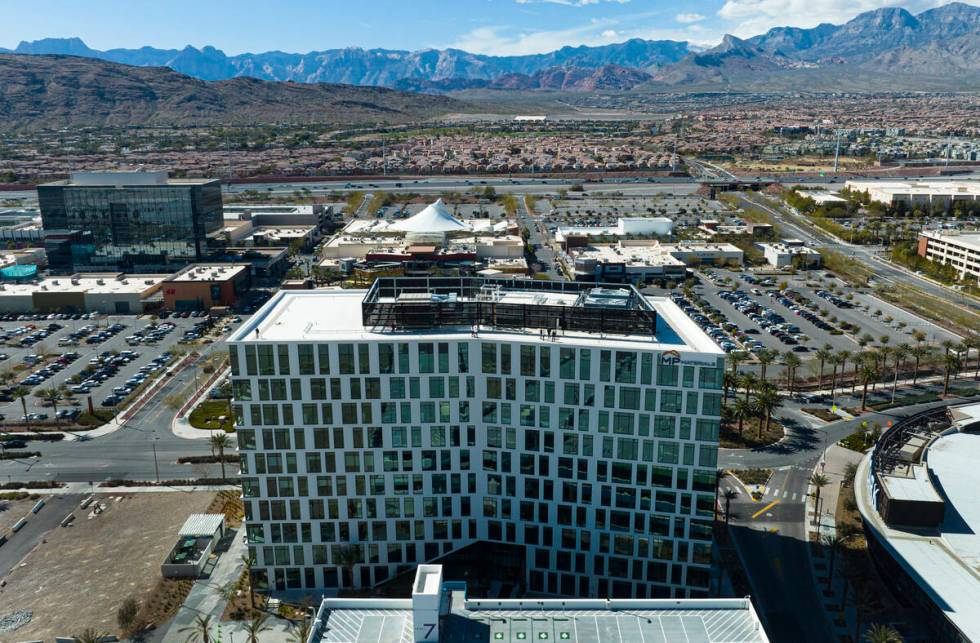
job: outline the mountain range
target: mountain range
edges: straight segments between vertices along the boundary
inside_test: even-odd
[[[181,74],[165,67],[139,67],[72,56],[31,56],[0,54],[0,130],[93,126],[253,124],[258,123],[399,123],[474,109],[468,104],[450,97],[402,92],[387,88],[318,83],[273,82],[246,77],[217,81],[205,81]]]
[[[863,13],[842,25],[822,24],[812,28],[778,27],[744,40],[729,35],[715,48],[698,52],[687,42],[632,39],[622,43],[599,46],[565,47],[548,53],[516,56],[490,56],[454,49],[414,51],[350,48],[299,53],[269,52],[229,56],[214,47],[171,49],[154,48],[94,50],[78,38],[48,39],[21,43],[9,53],[82,56],[137,66],[166,67],[201,80],[224,80],[245,76],[264,80],[382,86],[433,93],[470,89],[536,89],[584,91],[687,86],[765,89],[831,89],[843,83],[845,89],[938,89],[976,89],[980,84],[980,8],[956,2],[914,15],[902,8],[885,8]]]

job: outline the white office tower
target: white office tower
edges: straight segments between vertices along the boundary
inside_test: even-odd
[[[275,589],[368,588],[478,542],[522,552],[519,581],[528,593],[586,597],[694,597],[707,595],[724,354],[669,299],[645,298],[634,289],[564,282],[465,278],[381,278],[368,291],[281,291],[229,338],[248,540],[257,582]]]

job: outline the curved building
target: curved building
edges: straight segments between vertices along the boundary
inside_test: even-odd
[[[856,501],[862,516],[871,555],[881,574],[905,603],[912,602],[921,610],[936,641],[964,642],[980,641],[980,505],[977,501],[980,479],[980,403],[964,406],[933,409],[904,419],[883,435],[873,450],[860,463],[855,480]]]

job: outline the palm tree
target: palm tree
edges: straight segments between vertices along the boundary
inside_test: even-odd
[[[897,383],[899,376],[899,372],[905,360],[908,356],[912,348],[906,343],[901,343],[894,348],[894,375],[892,391],[892,402],[895,402]]]
[[[732,352],[734,353],[729,353],[727,357],[730,365],[732,374],[737,374],[738,366],[741,362],[743,358],[741,354],[737,352]]]
[[[723,385],[724,393],[723,402],[727,404],[727,403],[731,390],[735,389],[737,385],[737,374],[727,371],[725,371],[723,375]]]
[[[738,496],[737,492],[730,488],[726,488],[723,494],[725,501],[725,522],[726,526],[728,525],[731,513],[730,508],[731,501]]]
[[[31,431],[30,420],[27,409],[26,400],[31,391],[30,387],[22,386],[16,386],[11,392],[12,396],[20,399],[22,405],[23,413],[28,431]]]
[[[815,353],[819,366],[819,373],[818,388],[822,388],[823,384],[825,362],[830,358],[831,352],[825,348],[820,348]]]
[[[778,354],[777,351],[765,349],[758,352],[756,356],[760,364],[760,376],[762,384],[766,384],[766,379],[767,369],[770,364],[774,362]]]
[[[794,390],[795,378],[796,372],[802,362],[796,354],[788,350],[784,355],[783,362],[786,368],[787,382],[789,391],[792,396]]]
[[[955,341],[948,339],[944,339],[940,344],[944,350],[946,354],[949,354],[952,350],[956,343]]]
[[[894,353],[894,349],[888,346],[882,346],[878,351],[876,355],[876,359],[875,363],[876,367],[876,375],[881,376],[887,368],[887,363],[890,356]],[[875,380],[872,384],[872,389],[874,392],[877,382],[877,376]],[[880,357],[880,363],[878,360]]]
[[[958,355],[948,351],[943,358],[944,375],[943,396],[947,395],[949,390],[950,376],[953,371],[957,371],[960,367],[960,359]]]
[[[768,431],[773,411],[781,405],[781,400],[775,387],[768,385],[759,389],[756,395],[756,403],[759,409],[761,417],[760,425],[758,434],[761,439],[764,431]]]
[[[336,557],[335,563],[347,571],[351,581],[351,588],[357,588],[357,584],[355,575],[356,567],[361,561],[361,555],[360,546],[352,544],[346,544],[335,549]]]
[[[980,380],[980,335],[975,335],[967,338],[966,343],[973,348],[976,349],[977,355],[976,366],[975,379]]]
[[[911,354],[914,359],[913,386],[916,385],[919,372],[920,363],[921,359],[927,355],[930,349],[928,347],[921,344],[916,344],[911,350]]]
[[[748,402],[751,392],[758,382],[758,378],[753,373],[749,372],[743,374],[741,377],[741,385],[743,386],[745,393],[745,400]]]
[[[307,618],[305,616],[303,620],[293,624],[290,630],[289,640],[293,643],[305,643],[309,638],[311,630],[311,626]]]
[[[744,420],[752,415],[754,410],[751,402],[743,399],[736,399],[733,405],[732,410],[734,418],[737,419],[738,425],[738,433],[741,438],[743,431]]]
[[[861,367],[860,373],[860,377],[863,388],[861,403],[861,409],[866,410],[866,402],[869,384],[873,381],[876,376],[876,369],[869,360],[865,360]]]
[[[220,432],[212,435],[210,439],[212,450],[216,450],[220,462],[221,468],[222,480],[226,480],[225,469],[225,461],[224,454],[225,450],[230,444],[227,434],[223,432]]]
[[[245,625],[246,640],[245,643],[260,643],[260,639],[259,634],[269,629],[270,625],[268,622],[270,616],[263,614],[257,618],[249,620]]]
[[[838,367],[842,362],[840,355],[836,353],[829,355],[828,360],[832,366],[831,395],[831,399],[835,398],[838,371]],[[843,374],[843,369],[840,373]]]
[[[249,597],[249,612],[251,613],[255,608],[254,583],[254,578],[252,570],[253,560],[250,554],[247,553],[240,557],[244,565],[248,581]]]
[[[818,519],[820,514],[820,497],[822,488],[829,484],[829,479],[824,475],[820,473],[813,473],[809,479],[810,484],[814,486],[815,490],[814,494],[815,496],[815,518]]]
[[[41,390],[35,396],[43,401],[48,402],[52,405],[55,418],[58,419],[58,414],[57,403],[63,399],[64,397],[62,390],[56,387],[53,387]]]
[[[891,626],[875,623],[870,626],[864,635],[864,640],[868,643],[903,643],[904,640],[900,633]]]
[[[822,543],[830,554],[829,567],[829,580],[832,585],[833,582],[836,556],[842,547],[845,537],[835,534],[822,537]]]
[[[178,630],[179,634],[187,633],[186,643],[211,643],[211,615],[198,615],[192,624],[184,627]]]
[[[108,638],[106,634],[94,628],[87,628],[79,634],[73,635],[72,637],[76,643],[100,643],[104,638]]]

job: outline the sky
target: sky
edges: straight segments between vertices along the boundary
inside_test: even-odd
[[[0,0],[0,47],[13,48],[22,40],[77,36],[94,49],[153,47],[166,48],[212,45],[228,54],[271,51],[303,52],[352,46],[410,50],[453,47],[476,53],[503,55],[541,53],[569,45],[602,45],[634,38],[684,40],[699,46],[714,46],[727,32],[744,38],[777,26],[811,27],[823,22],[843,23],[860,12],[887,6],[902,6],[914,13],[943,4],[946,0],[361,0],[25,0]],[[965,0],[979,6],[980,0]]]

